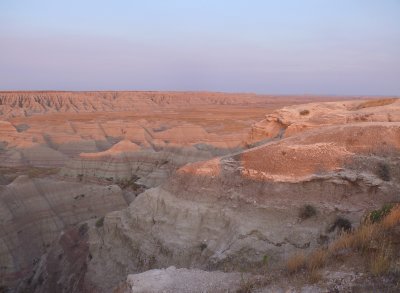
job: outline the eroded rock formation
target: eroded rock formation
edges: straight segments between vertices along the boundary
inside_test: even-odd
[[[366,211],[380,207],[387,202],[399,202],[400,178],[399,161],[400,147],[400,101],[395,99],[350,101],[303,104],[276,111],[237,136],[221,131],[216,124],[208,125],[190,122],[179,124],[135,121],[135,132],[115,130],[119,122],[104,122],[71,127],[80,140],[95,141],[95,146],[79,153],[71,150],[82,148],[77,145],[66,150],[63,138],[47,137],[46,145],[70,158],[61,171],[53,180],[68,180],[80,188],[129,180],[119,185],[152,187],[134,197],[128,207],[110,205],[108,209],[94,215],[107,213],[104,218],[91,219],[93,214],[82,216],[75,226],[68,226],[61,235],[50,237],[56,240],[35,263],[33,273],[19,284],[17,292],[135,292],[165,290],[189,290],[184,280],[192,278],[198,289],[203,287],[205,277],[211,281],[203,290],[238,290],[243,284],[237,282],[237,272],[281,268],[289,255],[298,252],[306,253],[330,242],[338,233],[334,222],[339,218],[346,219],[352,227],[358,226]],[[310,218],[302,218],[298,212],[308,203],[316,212]],[[293,284],[267,284],[265,290],[286,290]],[[4,131],[16,135],[32,131],[32,127],[21,132],[4,123]],[[118,196],[123,201],[125,192],[116,186],[111,186]],[[312,286],[305,289],[317,292],[321,287]],[[93,198],[102,190],[110,187],[100,186]],[[225,280],[224,284],[217,282],[213,283],[214,278]],[[149,284],[152,277],[161,281]],[[231,142],[224,144],[224,139],[229,137]],[[34,179],[39,183],[46,179]]]

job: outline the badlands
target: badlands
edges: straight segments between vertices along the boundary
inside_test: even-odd
[[[272,96],[202,92],[0,92],[0,292],[112,292],[116,293],[151,292],[400,292],[400,100],[395,97]]]

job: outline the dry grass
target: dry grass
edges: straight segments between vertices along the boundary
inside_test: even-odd
[[[255,276],[248,277],[244,277],[242,274],[241,279],[241,281],[239,287],[235,292],[238,293],[250,293],[257,289],[257,288],[261,288],[267,286],[270,282],[269,278],[265,276],[260,278],[261,277],[253,277]]]
[[[379,236],[382,232],[379,226],[380,225],[371,224],[367,224],[361,225],[353,235],[352,244],[352,248],[362,252],[365,252],[372,245],[375,240],[379,238]]]
[[[357,229],[352,232],[342,234],[341,237],[331,244],[329,248],[329,253],[333,255],[340,251],[346,250],[350,250],[361,253],[366,262],[369,263],[369,269],[372,274],[377,275],[382,275],[386,273],[390,270],[393,255],[390,243],[391,239],[391,235],[390,230],[400,224],[400,204],[396,204],[390,211],[390,212],[377,222],[373,222],[369,219]]]
[[[393,207],[388,215],[382,220],[381,225],[383,228],[387,230],[392,228],[399,224],[400,224],[400,204]]]
[[[353,247],[353,240],[354,238],[352,234],[348,232],[344,232],[341,236],[340,238],[339,238],[334,242],[330,245],[329,250],[332,253],[337,253],[337,252],[345,250],[350,249]]]
[[[318,249],[316,251],[312,252],[309,256],[307,260],[307,266],[310,271],[313,271],[324,266],[327,260],[328,256],[328,250]]]
[[[383,106],[388,105],[393,103],[398,99],[394,98],[389,98],[391,99],[381,99],[371,100],[364,102],[363,102],[356,106],[353,110],[357,110],[365,108]]]
[[[240,287],[237,289],[236,293],[251,293],[255,288],[255,283],[250,280],[243,280],[243,278],[240,284]]]
[[[334,253],[344,249],[353,249],[358,251],[365,252],[372,247],[376,247],[377,242],[382,243],[385,237],[385,232],[393,228],[400,223],[400,205],[395,205],[386,216],[381,219],[380,222],[374,223],[368,221],[361,225],[356,231],[347,233],[343,233],[337,240],[330,245],[329,250],[332,253]]]
[[[396,254],[392,248],[393,238],[392,229],[396,227],[400,224],[400,204],[396,204],[392,208],[388,214],[383,216],[378,222],[372,222],[368,217],[367,221],[354,230],[341,233],[340,237],[333,242],[327,249],[318,249],[310,253],[307,258],[302,254],[296,254],[287,260],[286,268],[289,273],[297,273],[305,267],[309,283],[315,283],[321,280],[319,269],[328,264],[328,262],[338,260],[337,255],[348,255],[352,254],[362,259],[366,265],[366,270],[376,276],[380,276],[386,274],[391,270],[392,264],[396,259]]]
[[[308,275],[308,279],[309,283],[314,284],[319,282],[320,280],[321,282],[322,277],[321,273],[316,269],[312,270],[311,270]]]
[[[378,276],[385,274],[390,270],[391,264],[392,253],[390,245],[383,243],[382,245],[377,252],[372,257],[370,263],[370,270],[373,275]]]
[[[374,257],[371,263],[370,268],[372,274],[376,276],[379,276],[384,274],[388,272],[390,268],[391,262],[389,258],[388,258],[383,254],[379,254],[375,257]]]
[[[289,258],[286,264],[287,271],[291,274],[295,273],[299,271],[303,268],[305,267],[306,262],[306,258],[304,254],[305,253],[296,253],[296,254]]]

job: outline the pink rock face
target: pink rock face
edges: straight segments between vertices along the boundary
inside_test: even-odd
[[[251,94],[198,93],[150,92],[0,92],[0,146],[3,150],[0,154],[0,165],[9,166],[23,166],[30,165],[44,167],[61,167],[72,158],[79,158],[81,153],[88,154],[83,156],[94,158],[98,152],[99,157],[115,153],[114,144],[124,141],[137,145],[138,149],[154,149],[192,147],[201,144],[203,149],[215,148],[226,152],[242,147],[251,125],[262,118],[270,110],[293,102],[293,97],[284,97],[260,96]],[[302,97],[300,101],[310,101],[318,98]],[[122,150],[116,151],[122,154]]]
[[[400,122],[400,99],[384,99],[357,101],[358,100],[337,102],[319,103],[311,103],[286,107],[267,115],[265,119],[254,124],[248,138],[248,143],[253,143],[263,139],[273,138],[279,136],[288,137],[307,130],[332,125],[338,125],[351,123],[374,122]]]
[[[245,94],[135,92],[96,92],[78,93],[58,92],[0,93],[0,172],[0,210],[0,259],[3,266],[0,277],[13,285],[25,277],[26,292],[86,291],[109,292],[121,282],[131,285],[144,276],[166,276],[163,271],[152,271],[148,274],[125,276],[145,270],[170,266],[227,269],[235,270],[243,265],[253,268],[268,259],[268,266],[279,264],[292,252],[319,247],[321,236],[327,241],[335,236],[326,232],[334,217],[344,215],[357,224],[366,210],[379,207],[386,202],[398,201],[400,136],[400,105],[397,99],[364,100],[320,97],[276,97]],[[314,218],[299,222],[298,209],[306,203],[311,203],[318,211]],[[192,273],[183,269],[179,272],[192,278]],[[210,278],[198,270],[196,275]]]
[[[241,174],[246,178],[254,180],[275,181],[299,181],[314,175],[334,172],[343,169],[357,157],[374,154],[378,156],[392,154],[400,151],[400,99],[383,99],[381,100],[353,101],[314,103],[286,107],[267,115],[263,121],[255,123],[249,133],[248,145],[264,142],[261,146],[249,149],[233,157],[240,165]],[[179,172],[213,176],[219,175],[224,162],[212,160],[207,162],[202,162],[183,167]]]
[[[279,176],[282,178],[296,178],[314,175],[312,174],[331,172],[344,167],[345,163],[351,161],[353,156],[366,155],[375,153],[381,155],[391,151],[395,152],[400,150],[400,122],[373,122],[371,123],[364,123],[348,124],[341,126],[328,126],[306,131],[283,140],[248,151],[240,155],[239,159],[243,166],[247,171],[246,176],[259,178],[271,176]]]

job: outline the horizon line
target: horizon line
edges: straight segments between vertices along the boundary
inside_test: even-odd
[[[292,97],[300,96],[323,97],[389,97],[400,98],[400,95],[396,94],[338,94],[316,93],[300,93],[296,94],[290,93],[267,93],[245,92],[237,91],[239,92],[231,91],[193,90],[128,90],[113,90],[109,89],[105,90],[57,90],[51,89],[29,90],[4,90],[0,89],[0,93],[69,93],[67,92],[76,93],[97,93],[121,92],[144,93],[207,93],[226,94],[243,95],[272,96],[294,96]]]

